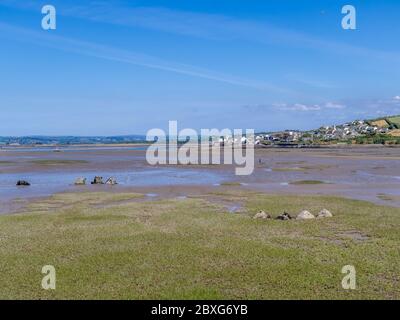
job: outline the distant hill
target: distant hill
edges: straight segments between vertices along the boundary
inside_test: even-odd
[[[89,137],[67,136],[61,136],[57,137],[51,136],[35,136],[13,137],[0,137],[0,145],[63,145],[61,146],[70,145],[95,144],[121,144],[138,143],[145,142],[146,137],[143,135],[129,135],[125,136],[110,136],[106,137],[98,136]]]
[[[400,115],[396,115],[394,116],[382,117],[375,119],[369,120],[365,120],[371,125],[381,127],[386,127],[392,129],[400,129]]]

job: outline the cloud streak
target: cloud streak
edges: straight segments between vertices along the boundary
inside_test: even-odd
[[[324,102],[326,103],[316,104],[292,103],[276,103],[261,105],[263,104],[252,106],[245,106],[246,109],[250,110],[265,111],[265,109],[270,108],[281,111],[307,112],[315,112],[333,110],[338,110],[347,108],[346,104],[331,102]]]
[[[347,109],[349,114],[354,114],[371,115],[375,113],[392,115],[400,113],[400,96],[396,96],[392,98],[370,99],[349,99],[339,102],[335,102],[329,101],[316,104],[294,103],[277,103],[267,104],[249,105],[242,107],[247,110],[256,111],[264,111],[268,109],[272,109],[282,111],[305,112],[333,112]]]
[[[129,64],[183,75],[210,80],[217,81],[223,83],[251,88],[259,90],[271,91],[289,94],[293,93],[291,90],[273,85],[265,82],[261,82],[242,78],[197,67],[164,60],[156,57],[99,44],[60,36],[44,34],[42,32],[38,32],[0,22],[0,37],[8,37],[14,40],[21,41],[65,51],[111,61]]]
[[[389,59],[395,62],[400,63],[400,56],[398,52],[391,52],[323,39],[309,34],[276,26],[263,22],[233,18],[226,15],[191,12],[158,7],[135,7],[125,6],[120,3],[101,1],[80,1],[78,5],[66,5],[64,1],[53,0],[53,4],[57,6],[58,13],[62,15],[96,22],[151,30],[201,38],[223,41],[236,40],[243,40],[268,44],[275,43],[333,53],[339,55],[350,55],[385,60]],[[21,9],[36,10],[43,1],[31,1],[0,0],[1,4]]]

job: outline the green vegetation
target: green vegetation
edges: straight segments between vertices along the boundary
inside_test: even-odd
[[[82,160],[61,160],[51,159],[49,160],[46,159],[42,160],[34,160],[30,162],[35,164],[42,165],[47,165],[51,166],[61,165],[65,165],[84,164],[89,163],[88,161]]]
[[[383,194],[378,194],[377,197],[382,200],[389,201],[400,201],[400,196],[391,195],[385,194],[381,193]]]
[[[394,116],[396,117],[391,117],[386,119],[390,125],[394,126],[396,129],[400,129],[400,116]]]
[[[391,201],[395,199],[391,196],[386,194],[378,194],[377,197],[382,200],[389,201]]]
[[[295,185],[312,185],[321,184],[325,184],[326,182],[318,180],[299,180],[301,181],[296,181],[290,182],[290,184]]]
[[[271,169],[274,171],[279,172],[286,172],[297,171],[301,172],[302,171],[313,170],[317,170],[321,171],[327,169],[329,169],[333,167],[332,165],[315,164],[310,164],[312,165],[302,165],[294,167],[283,167],[279,168],[279,167]],[[299,163],[298,163],[296,164],[301,164]]]
[[[276,162],[277,165],[298,165],[306,163],[306,161],[279,161],[281,162]]]
[[[241,183],[240,182],[236,182],[232,181],[233,182],[225,182],[221,183],[221,186],[241,186]]]
[[[61,194],[44,201],[40,201],[28,207],[26,213],[0,217],[0,299],[250,299],[360,299],[400,299],[400,235],[398,231],[400,220],[400,209],[378,206],[366,202],[330,197],[306,196],[270,196],[234,189],[228,192],[212,193],[213,202],[206,201],[210,195],[195,199],[154,201],[146,202],[136,194],[91,193]],[[285,210],[294,214],[306,208],[314,214],[325,207],[334,213],[334,218],[309,221],[252,220],[254,213],[262,209],[276,216]],[[57,269],[57,289],[49,292],[41,289],[41,267],[50,264]],[[357,290],[345,290],[341,289],[342,267],[349,264],[357,268]],[[226,207],[217,203],[215,199],[243,204],[245,213],[237,214],[228,213]]]
[[[334,165],[318,164],[314,164],[316,165],[311,165],[303,166],[299,167],[305,170],[317,170],[322,171],[326,169],[330,169],[330,168],[334,167]]]
[[[0,165],[10,165],[15,163],[11,161],[0,161]]]
[[[355,143],[358,144],[400,144],[400,137],[394,137],[389,135],[383,134],[374,134],[372,135],[368,135],[362,136],[355,138]]]
[[[285,168],[283,167],[281,168],[274,168],[271,170],[278,172],[282,172],[299,171],[305,171],[305,169],[301,167],[289,167]]]

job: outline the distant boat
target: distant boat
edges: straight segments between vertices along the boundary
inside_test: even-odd
[[[62,150],[57,147],[52,151],[55,152],[62,152]]]

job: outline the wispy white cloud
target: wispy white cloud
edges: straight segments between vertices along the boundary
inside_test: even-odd
[[[271,103],[273,104],[268,104],[248,105],[244,106],[245,109],[258,112],[263,111],[270,109],[282,111],[293,111],[302,112],[319,111],[323,109],[320,105],[316,104],[306,105],[307,104],[297,103]]]
[[[332,109],[345,109],[346,107],[346,105],[338,103],[332,102],[327,102],[324,106],[325,108]]]
[[[317,111],[321,110],[321,107],[318,105],[307,105],[299,103],[295,103],[295,104],[278,107],[280,110],[297,111],[307,112],[310,111]]]
[[[371,117],[377,114],[382,115],[382,114],[389,115],[400,114],[400,99],[398,100],[394,98],[387,98],[365,99],[348,99],[342,102],[347,105],[347,115],[361,115],[366,118]]]
[[[379,50],[324,39],[305,33],[288,29],[263,22],[239,19],[219,14],[210,14],[190,12],[157,7],[124,7],[104,2],[100,2],[89,7],[81,6],[64,10],[65,14],[95,21],[121,25],[145,28],[160,31],[219,40],[233,40],[240,39],[262,43],[279,43],[293,46],[311,48],[320,51],[328,51],[334,54],[363,56],[386,59],[388,58],[400,61],[398,53]]]
[[[211,80],[229,84],[252,88],[255,89],[289,94],[293,93],[291,90],[279,87],[269,83],[256,81],[222,73],[211,70],[164,60],[156,57],[103,45],[91,42],[83,41],[70,38],[46,34],[0,22],[0,37],[8,37],[16,40],[65,51],[112,61],[130,64],[184,75],[199,78]]]
[[[261,105],[263,104],[252,106],[245,106],[250,109],[250,108],[261,110],[261,109],[272,108],[276,110],[286,111],[305,112],[309,112],[322,111],[332,109],[338,110],[347,108],[346,104],[332,102],[328,102],[317,104],[292,103],[278,103],[273,103],[269,105],[267,104]]]
[[[351,55],[400,62],[400,56],[398,52],[393,52],[325,39],[310,34],[272,25],[264,22],[240,19],[219,14],[213,14],[184,11],[158,7],[137,7],[127,6],[120,2],[96,1],[81,0],[78,5],[68,5],[65,1],[53,0],[53,4],[57,6],[59,14],[63,15],[97,22],[152,30],[196,37],[219,40],[235,40],[239,39],[268,44],[275,43],[327,52],[346,56]],[[43,1],[28,0],[24,1],[8,0],[0,0],[0,4],[25,9],[37,8]]]
[[[307,112],[314,111],[320,111],[326,109],[345,109],[347,105],[331,102],[325,102],[327,103],[317,104],[305,104],[301,103],[287,104],[283,103],[274,104],[273,106],[278,109],[282,110],[295,111]]]

